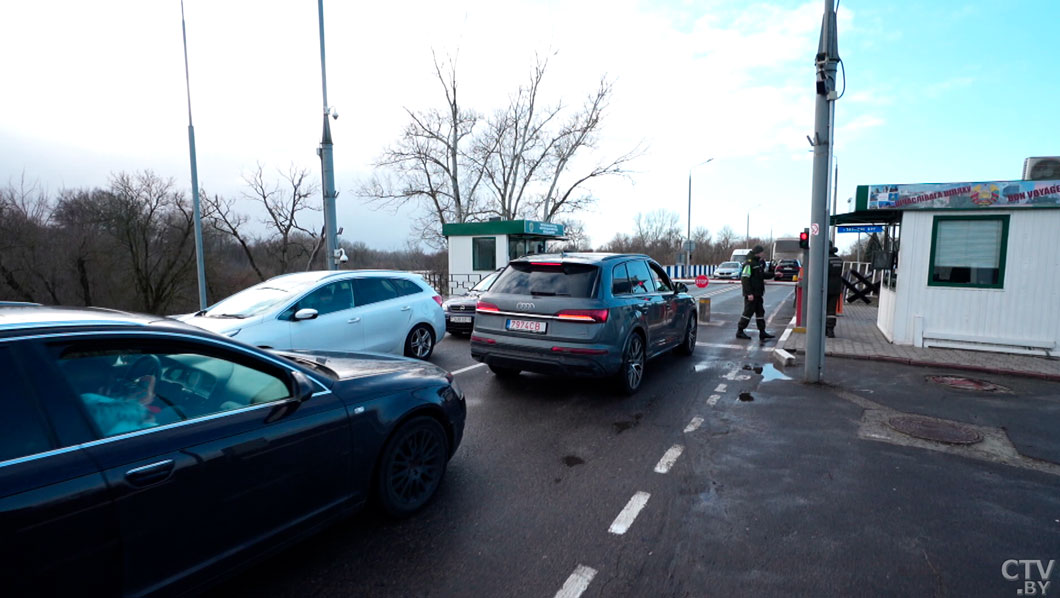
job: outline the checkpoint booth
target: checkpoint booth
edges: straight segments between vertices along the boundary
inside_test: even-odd
[[[1049,356],[1060,355],[1060,268],[1060,180],[1019,180],[955,183],[866,185],[857,187],[857,211],[833,217],[836,224],[881,224],[886,231],[875,268],[884,270],[879,292],[877,327],[893,344]]]
[[[486,222],[443,224],[443,234],[448,240],[448,255],[449,275],[447,290],[448,296],[463,295],[485,276],[506,265],[511,260],[528,255],[545,253],[549,241],[564,240],[564,226],[560,224],[528,220],[495,220]]]

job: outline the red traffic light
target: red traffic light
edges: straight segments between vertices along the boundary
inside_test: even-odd
[[[809,229],[804,229],[799,236],[799,245],[801,249],[809,249]]]

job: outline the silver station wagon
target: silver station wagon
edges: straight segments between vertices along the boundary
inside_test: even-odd
[[[684,284],[671,282],[663,268],[647,255],[631,254],[565,253],[528,256],[510,262],[487,293],[479,298],[470,347],[473,358],[488,365],[497,376],[514,376],[523,371],[562,375],[614,376],[620,391],[630,395],[640,389],[647,360],[671,349],[690,356],[696,347],[697,323],[693,300]]]

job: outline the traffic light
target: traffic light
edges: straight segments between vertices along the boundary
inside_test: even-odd
[[[801,249],[809,249],[809,229],[807,228],[800,233],[799,238],[799,245]]]

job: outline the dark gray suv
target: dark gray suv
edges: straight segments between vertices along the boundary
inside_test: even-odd
[[[671,349],[690,356],[696,347],[697,323],[693,300],[684,284],[671,282],[663,268],[646,255],[624,254],[571,253],[528,256],[512,261],[478,302],[470,347],[473,359],[486,363],[498,376],[513,376],[524,370],[548,374],[615,376],[621,391],[632,395],[642,383],[646,360]]]

